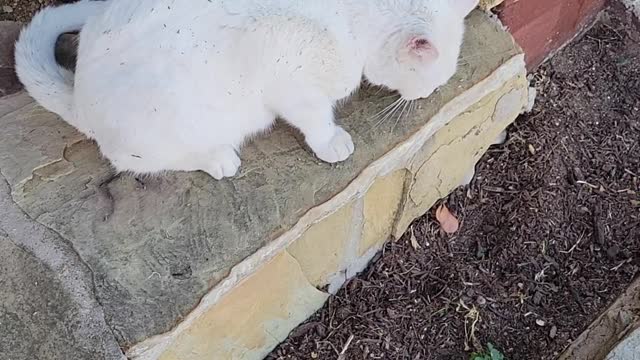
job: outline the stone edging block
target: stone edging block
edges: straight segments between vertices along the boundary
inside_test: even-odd
[[[557,359],[562,360],[602,359],[611,360],[635,360],[640,359],[640,278],[638,278],[618,297],[614,303],[595,320],[591,324],[585,331],[576,338],[573,342]]]

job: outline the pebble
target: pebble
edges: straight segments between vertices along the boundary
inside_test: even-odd
[[[538,291],[539,292],[536,292],[533,298],[533,301],[535,305],[539,305],[541,302],[542,298],[542,294]]]
[[[616,259],[616,258],[620,252],[620,248],[619,246],[615,244],[608,248],[607,253],[608,257],[612,259]]]
[[[553,339],[556,337],[557,333],[557,328],[556,326],[552,326],[552,327],[549,334],[550,338]]]
[[[11,13],[13,12],[13,8],[11,6],[5,5],[6,6],[2,6],[2,11],[6,13]]]

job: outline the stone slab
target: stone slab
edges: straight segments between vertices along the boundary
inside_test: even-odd
[[[636,351],[640,343],[640,278],[638,278],[625,290],[607,310],[603,313],[559,356],[558,360],[631,360],[640,359],[640,351]]]
[[[354,204],[349,204],[328,217],[310,227],[303,236],[290,245],[287,250],[298,262],[308,281],[320,289],[330,282],[333,275],[341,271],[346,261],[348,242],[351,238],[354,213]]]
[[[637,324],[638,328],[633,332],[625,339],[607,356],[606,360],[640,360],[640,324]]]
[[[158,359],[163,360],[199,360],[204,358],[237,360],[254,359],[261,359],[269,353],[274,345],[284,340],[291,329],[312,315],[326,300],[328,295],[318,290],[308,282],[295,259],[287,253],[283,252],[265,265],[253,276],[237,286],[217,304],[214,310],[207,313],[191,325]]]
[[[362,256],[372,248],[381,248],[384,243],[388,240],[395,224],[403,197],[405,184],[407,177],[407,171],[403,169],[395,172],[385,177],[378,179],[371,187],[364,198],[364,221],[362,238],[359,247],[359,251],[358,255]]]
[[[78,312],[74,308],[63,287],[47,267],[30,254],[0,234],[0,253],[2,258],[0,262],[0,312],[0,356],[4,359],[95,359],[96,354],[89,348],[78,347],[75,343],[78,339],[73,336],[75,331],[71,321],[64,321],[78,316]]]
[[[32,218],[58,233],[72,245],[93,273],[96,296],[104,309],[105,319],[125,349],[151,336],[169,331],[194,309],[206,293],[228,275],[232,267],[288,230],[309,210],[327,201],[346,187],[371,163],[411,136],[437,113],[442,106],[490,75],[506,61],[520,53],[511,38],[481,12],[475,12],[468,20],[469,30],[462,54],[460,70],[447,86],[419,104],[419,110],[397,122],[374,124],[367,120],[395,100],[375,89],[364,89],[339,111],[340,122],[353,134],[357,150],[350,160],[337,166],[320,163],[301,145],[302,139],[286,126],[278,126],[272,133],[249,144],[242,152],[243,165],[237,178],[217,182],[202,173],[172,173],[157,177],[136,178],[125,174],[116,176],[98,153],[95,144],[86,140],[58,118],[32,103],[0,118],[0,168],[11,187],[14,201]],[[0,99],[0,109],[7,105]]]
[[[11,200],[8,183],[0,179],[0,359],[13,360],[32,360],[37,359],[58,360],[91,360],[95,359],[122,360],[124,356],[117,344],[114,336],[106,325],[102,311],[96,301],[92,290],[91,275],[71,247],[52,231],[29,219]]]

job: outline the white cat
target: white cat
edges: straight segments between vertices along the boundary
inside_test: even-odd
[[[310,147],[320,159],[332,163],[346,160],[355,149],[351,136],[334,122],[334,105],[358,89],[363,75],[370,83],[396,90],[407,100],[427,97],[455,73],[464,29],[463,19],[477,4],[478,0],[126,0],[92,1],[83,0],[77,3],[44,9],[23,31],[16,45],[16,72],[31,96],[47,109],[58,114],[69,123],[97,142],[102,152],[118,171],[149,173],[167,170],[188,171],[203,170],[218,179],[235,175],[240,165],[239,147],[251,136],[269,129],[278,115],[299,129]],[[75,75],[56,64],[53,48],[59,34],[80,29],[81,33]]]

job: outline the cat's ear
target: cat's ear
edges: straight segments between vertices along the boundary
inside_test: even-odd
[[[458,13],[460,16],[465,17],[473,10],[478,6],[479,0],[451,0],[452,5]]]
[[[424,60],[429,61],[435,60],[439,55],[437,48],[424,36],[413,36],[409,41],[407,45],[408,51],[411,56],[420,60]]]

